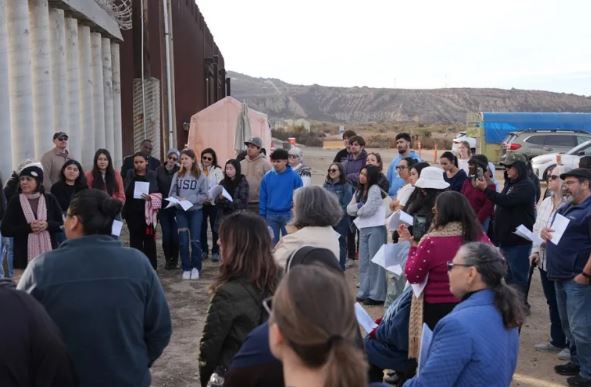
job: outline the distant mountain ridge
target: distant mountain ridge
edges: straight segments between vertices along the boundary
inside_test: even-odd
[[[303,118],[310,120],[337,122],[410,121],[431,122],[465,122],[467,113],[505,111],[522,111],[591,112],[591,97],[535,90],[476,88],[410,89],[396,89],[357,87],[347,88],[337,87],[293,85],[277,79],[251,77],[237,72],[230,71],[232,96],[238,99],[247,101],[250,107],[266,113],[274,120]]]

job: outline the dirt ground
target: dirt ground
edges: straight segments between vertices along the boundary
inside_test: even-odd
[[[217,266],[207,259],[204,264],[200,279],[196,281],[181,281],[179,272],[166,271],[162,269],[158,270],[170,306],[173,322],[173,335],[170,343],[162,355],[152,367],[152,385],[158,387],[186,387],[199,385],[198,370],[198,352],[199,342],[206,316],[209,296],[208,289],[216,272]],[[538,273],[536,273],[532,282],[529,298],[531,312],[521,333],[519,360],[512,386],[552,387],[566,385],[566,378],[553,373],[553,365],[564,363],[556,358],[556,354],[535,352],[533,346],[548,339],[549,321],[546,303],[542,291]],[[319,148],[304,148],[305,163],[313,168],[313,184],[322,184],[328,166],[336,152],[323,150]],[[347,269],[347,276],[353,293],[357,280],[357,266]],[[379,150],[387,167],[394,155],[394,150]],[[367,307],[368,312],[376,318],[383,313],[383,307]],[[158,241],[159,267],[163,269],[164,265],[160,243]],[[433,161],[433,151],[425,152],[421,156],[428,161]]]

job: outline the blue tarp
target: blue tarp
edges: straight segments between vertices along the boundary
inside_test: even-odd
[[[500,144],[510,132],[531,129],[558,129],[581,130],[591,133],[591,113],[562,113],[542,112],[538,113],[532,112],[523,112],[515,113],[507,112],[501,113],[483,112],[483,120],[482,124],[484,129],[486,143]]]

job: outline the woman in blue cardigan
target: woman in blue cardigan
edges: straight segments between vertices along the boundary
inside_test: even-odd
[[[504,278],[507,266],[505,261],[494,246],[478,242],[473,242],[462,246],[452,261],[448,263],[448,273],[450,280],[450,290],[456,297],[464,299],[451,312],[437,323],[425,358],[420,360],[418,375],[405,383],[404,387],[425,386],[492,386],[505,387],[510,385],[516,365],[519,346],[518,329],[523,322],[524,315],[522,303],[514,289],[506,285]]]

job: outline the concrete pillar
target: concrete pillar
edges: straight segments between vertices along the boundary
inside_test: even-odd
[[[104,109],[105,142],[105,147],[113,154],[115,150],[115,146],[114,144],[115,140],[113,114],[113,86],[111,44],[110,40],[106,38],[102,38],[102,57],[103,79]]]
[[[85,169],[91,167],[94,154],[96,150],[95,143],[95,124],[93,104],[93,90],[95,86],[92,75],[92,61],[91,38],[90,27],[83,25],[79,25],[78,30],[78,36],[79,70],[80,78],[79,83],[81,128],[83,128],[81,137],[82,149],[82,156],[80,161]]]
[[[122,125],[121,102],[121,92],[120,69],[120,47],[118,43],[113,42],[111,45],[112,67],[113,71],[113,117],[114,139],[114,151],[112,152],[112,156],[116,168],[121,168],[123,156],[122,151]]]
[[[3,139],[0,142],[0,173],[4,184],[10,175],[12,168],[11,134],[9,92],[9,73],[8,46],[7,13],[7,0],[0,0],[0,137]]]
[[[8,36],[9,89],[11,126],[12,146],[12,162],[13,168],[27,158],[34,158],[34,150],[33,141],[34,137],[33,122],[33,101],[31,71],[31,63],[29,37],[29,7],[27,1],[11,0],[7,2],[6,25],[6,30],[10,32]]]
[[[66,81],[63,86],[67,97],[67,103],[66,107],[68,127],[69,143],[69,150],[72,158],[79,160],[82,164],[82,146],[83,142],[82,133],[83,124],[81,112],[81,95],[79,61],[79,29],[77,20],[73,18],[65,18],[65,25],[66,42],[65,46],[66,66]]]
[[[51,66],[53,94],[53,116],[54,130],[61,130],[65,131],[69,134],[71,141],[77,140],[72,137],[68,119],[68,102],[69,96],[67,92],[67,73],[68,65],[66,53],[66,22],[63,9],[50,8],[50,37],[51,59]]]
[[[94,119],[95,148],[102,148],[106,147],[105,140],[105,123],[104,96],[103,73],[102,48],[102,42],[100,33],[93,32],[91,35],[91,54],[93,89],[93,105],[94,109],[93,113]]]
[[[50,32],[49,25],[49,8],[47,0],[29,0],[30,14],[30,31],[33,95],[33,104],[34,146],[36,158],[40,158],[42,154],[53,147],[52,139],[52,135],[54,127],[53,120],[53,90],[52,85],[51,62]]]

